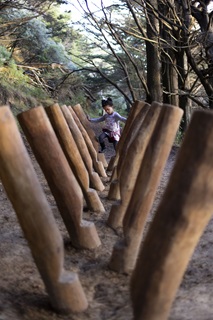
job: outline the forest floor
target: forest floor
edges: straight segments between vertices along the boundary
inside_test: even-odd
[[[43,282],[32,258],[30,250],[22,232],[15,213],[0,181],[0,222],[1,226],[0,237],[0,320],[85,320],[89,319],[96,320],[129,320],[133,318],[129,290],[129,284],[130,276],[116,273],[108,269],[108,265],[114,244],[122,237],[121,233],[113,231],[106,224],[111,207],[114,202],[107,199],[110,181],[104,180],[105,190],[98,193],[105,208],[105,213],[96,213],[89,211],[83,212],[83,218],[94,222],[102,244],[96,250],[77,250],[70,246],[69,237],[46,181],[28,145],[26,145],[39,180],[43,188],[64,241],[65,259],[65,269],[77,273],[89,303],[88,309],[84,313],[65,315],[57,314],[50,305],[49,298],[45,291]],[[211,220],[201,238],[188,266],[172,307],[169,320],[213,320],[213,220]],[[175,161],[178,148],[173,146],[158,188],[153,206],[146,224],[146,230],[148,229],[165,188]],[[112,145],[108,144],[105,157],[108,161],[114,153]]]

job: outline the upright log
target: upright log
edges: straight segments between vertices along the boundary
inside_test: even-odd
[[[99,176],[93,169],[93,165],[91,157],[84,139],[76,123],[66,105],[64,105],[60,107],[62,111],[69,127],[71,131],[73,137],[75,141],[81,156],[84,162],[86,168],[88,172],[91,185],[91,187],[99,191],[103,191],[105,187],[104,186]]]
[[[98,212],[104,212],[105,210],[101,201],[96,191],[89,187],[90,183],[88,173],[80,154],[77,146],[74,140],[67,123],[61,110],[59,105],[55,104],[55,105],[45,108],[48,115],[51,123],[55,131],[59,141],[70,165],[75,176],[81,187],[85,199],[89,209]]]
[[[101,244],[94,224],[88,221],[82,220],[83,204],[83,195],[80,187],[69,165],[48,118],[43,107],[38,107],[29,110],[18,115],[18,119],[21,126],[40,166],[46,178],[51,191],[54,197],[70,237],[72,245],[78,248],[91,249],[98,247]]]
[[[115,166],[117,166],[120,156],[123,152],[123,147],[124,149],[127,139],[128,135],[129,137],[129,133],[130,127],[131,127],[134,120],[137,116],[141,109],[142,108],[143,108],[146,103],[142,101],[135,101],[135,102],[132,106],[126,122],[120,139],[117,146],[116,151],[116,155],[112,157],[111,158],[107,168],[107,171],[111,171],[113,170]]]
[[[39,182],[28,154],[22,140],[14,118],[9,108],[4,106],[0,108],[0,177],[9,198],[17,215],[19,221],[24,234],[27,240],[37,267],[43,280],[53,308],[60,312],[77,312],[85,310],[88,304],[82,288],[76,273],[69,272],[65,271],[63,266],[64,262],[63,240],[57,226],[52,212]]]
[[[102,177],[107,177],[106,172],[103,165],[102,161],[99,161],[97,156],[97,152],[86,130],[82,124],[76,113],[74,111],[72,107],[70,106],[68,106],[68,108],[79,129],[81,132],[89,151],[91,158],[92,158],[94,170]]]
[[[205,228],[212,216],[213,200],[213,168],[212,164],[213,152],[213,113],[206,111],[195,111],[193,115],[177,158],[165,192],[139,254],[136,266],[131,279],[131,294],[135,320],[164,320],[168,319],[171,306],[178,288],[180,284],[189,261],[198,242]]]
[[[98,160],[102,161],[104,167],[107,167],[108,165],[107,161],[106,161],[104,153],[98,153],[99,148],[99,144],[96,136],[92,128],[91,129],[91,125],[86,116],[80,104],[78,104],[72,107],[75,112],[79,118],[81,122],[86,130],[97,152]]]
[[[121,200],[114,204],[111,209],[107,222],[108,225],[114,229],[122,227],[123,223],[123,219],[130,201],[132,194],[136,181],[143,157],[151,136],[154,130],[161,111],[162,109],[162,105],[156,102],[151,107],[147,113],[144,120],[141,124],[141,126],[136,137],[133,141],[129,148],[128,154],[123,165],[122,171],[120,175],[120,180],[119,182],[120,186]]]
[[[98,151],[97,156],[98,160],[102,162],[105,169],[108,167],[108,163],[105,157],[105,155],[102,151],[101,153],[99,152]]]
[[[122,149],[120,151],[121,156],[119,156],[118,162],[116,166],[114,166],[113,172],[111,178],[111,182],[109,191],[108,195],[108,199],[119,200],[120,198],[120,182],[119,184],[120,177],[122,173],[122,169],[123,165],[125,162],[126,157],[129,158],[129,148],[136,137],[137,137],[139,129],[140,129],[148,111],[150,109],[150,105],[148,104],[144,104],[143,107],[141,106],[140,110],[137,114],[137,116],[132,122],[131,126],[129,126],[128,135],[124,144],[123,145]],[[153,104],[157,104],[154,101]],[[132,149],[130,152],[134,151]],[[134,154],[133,152],[132,157]]]
[[[133,192],[124,216],[123,225],[124,239],[120,242],[115,244],[109,267],[120,272],[129,273],[134,269],[142,237],[144,226],[148,215],[151,209],[154,199],[155,193],[157,189],[163,169],[165,165],[179,127],[183,112],[181,108],[169,105],[163,105],[161,112],[150,140],[145,152],[137,177]]]
[[[98,152],[99,148],[99,144],[94,132],[87,118],[85,113],[80,104],[78,104],[72,107],[72,108],[78,117],[82,124],[86,130],[93,144],[96,151]]]

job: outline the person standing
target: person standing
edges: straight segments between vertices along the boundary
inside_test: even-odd
[[[98,139],[101,147],[101,151],[98,152],[103,152],[106,148],[104,140],[107,138],[110,143],[113,143],[114,149],[116,149],[116,146],[120,138],[120,121],[124,122],[125,123],[127,119],[118,113],[114,111],[114,107],[113,102],[111,98],[107,98],[106,100],[102,100],[102,107],[105,111],[106,113],[102,116],[98,118],[90,118],[88,115],[87,117],[90,122],[97,123],[106,121],[105,122],[105,124],[102,130],[103,132],[99,135]]]

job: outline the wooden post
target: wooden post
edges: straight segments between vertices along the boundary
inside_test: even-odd
[[[79,129],[80,130],[87,145],[91,157],[93,161],[93,166],[96,172],[102,177],[107,177],[107,175],[102,162],[97,160],[99,159],[97,157],[97,152],[86,130],[80,121],[77,115],[71,106],[68,106],[68,108]]]
[[[128,134],[134,120],[137,116],[141,109],[142,108],[143,108],[146,103],[142,101],[136,101],[132,106],[123,130],[122,134],[117,146],[116,151],[116,155],[111,158],[108,165],[107,170],[108,171],[112,171],[115,166],[117,166],[120,156],[123,152],[123,147],[125,147],[125,145],[127,138],[130,135]]]
[[[51,301],[53,308],[60,312],[78,312],[86,309],[88,304],[82,288],[76,273],[64,271],[64,259],[63,240],[57,226],[51,210],[35,172],[17,127],[16,122],[9,108],[3,105],[0,109],[0,177],[9,198],[17,215],[20,225],[27,240],[37,267],[43,280]]]
[[[91,183],[91,187],[99,191],[103,191],[105,187],[104,186],[99,176],[93,169],[93,165],[91,157],[84,139],[76,123],[67,107],[67,106],[64,105],[60,107],[62,111],[69,127],[73,137],[75,141],[79,151],[89,175],[89,178]]]
[[[80,187],[68,163],[43,107],[38,107],[29,110],[18,115],[19,122],[26,136],[38,162],[46,178],[51,191],[54,197],[70,237],[72,245],[78,248],[92,249],[97,247],[101,244],[94,224],[90,222],[82,220],[83,202],[83,195]]]
[[[80,104],[78,104],[72,107],[75,112],[79,118],[81,122],[86,130],[97,152],[97,156],[99,161],[103,161],[102,162],[105,168],[106,166],[107,168],[108,164],[103,153],[98,153],[99,148],[99,144],[96,136],[92,128],[91,129],[91,125],[86,116]]]
[[[77,146],[74,140],[67,123],[61,110],[59,105],[55,104],[55,105],[45,108],[48,115],[51,123],[60,143],[75,176],[81,187],[85,199],[89,209],[98,212],[103,212],[105,211],[102,203],[95,189],[89,188],[90,183],[88,173],[80,154]]]
[[[132,123],[132,124],[129,128],[128,132],[128,136],[120,152],[121,156],[119,156],[118,162],[116,166],[114,166],[113,172],[111,178],[111,182],[109,191],[108,195],[108,199],[119,200],[120,200],[120,187],[119,183],[120,177],[122,173],[122,168],[126,158],[127,156],[129,159],[129,151],[128,151],[130,146],[138,134],[138,132],[145,118],[147,113],[150,108],[150,104],[144,104],[137,115],[137,116]],[[157,104],[154,101],[153,104]],[[132,157],[134,154],[133,152]]]
[[[177,107],[169,105],[163,105],[153,133],[145,152],[136,181],[128,207],[126,209],[123,224],[124,240],[114,246],[114,250],[111,258],[110,267],[111,268],[120,272],[129,273],[134,269],[142,237],[144,226],[148,215],[151,209],[153,203],[156,190],[159,183],[162,172],[170,152],[183,114],[183,110]]]
[[[111,209],[108,219],[107,224],[114,229],[122,227],[123,223],[123,219],[130,200],[132,195],[133,191],[144,154],[148,144],[149,144],[150,138],[154,130],[162,108],[162,105],[156,102],[155,102],[148,111],[135,139],[133,141],[129,148],[128,154],[123,165],[122,171],[120,175],[120,180],[119,182],[120,186],[121,200],[114,204]]]
[[[213,152],[213,113],[210,111],[195,111],[193,115],[178,155],[165,192],[156,213],[138,257],[136,266],[131,279],[131,294],[135,320],[164,320],[168,319],[170,309],[176,293],[181,282],[189,261],[200,238],[203,233],[205,228],[212,216],[213,200],[213,168],[212,164]]]
[[[99,148],[99,144],[94,132],[87,118],[85,113],[80,104],[78,104],[72,107],[72,108],[78,117],[82,124],[86,130],[93,144],[96,151],[98,152]]]
[[[98,160],[102,162],[105,169],[106,168],[108,167],[108,163],[105,157],[105,154],[103,153],[98,152],[97,155]]]

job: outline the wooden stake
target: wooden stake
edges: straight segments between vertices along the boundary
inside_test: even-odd
[[[183,112],[181,108],[169,105],[163,105],[153,133],[145,152],[137,177],[133,192],[124,216],[123,225],[124,238],[122,242],[115,245],[111,260],[110,267],[114,270],[126,273],[130,273],[134,268],[141,242],[144,227],[146,219],[151,209],[154,199],[155,193],[157,189],[163,169],[165,165],[179,127]]]
[[[97,247],[101,244],[94,224],[90,222],[82,220],[83,202],[83,195],[80,187],[71,169],[63,152],[43,107],[38,107],[29,110],[18,115],[19,122],[26,136],[38,162],[46,178],[51,191],[54,197],[70,237],[72,245],[78,248],[92,249]]]
[[[93,169],[93,165],[91,157],[84,139],[76,123],[67,107],[67,106],[64,105],[60,107],[62,111],[69,127],[77,146],[83,160],[86,168],[88,172],[90,181],[91,183],[91,187],[92,187],[99,191],[103,191],[105,187],[104,186],[99,176]]]
[[[77,115],[71,106],[68,106],[68,108],[71,114],[83,136],[88,148],[91,157],[93,162],[93,166],[97,173],[102,177],[107,177],[106,172],[103,165],[102,161],[98,161],[97,155],[97,151],[96,151],[90,138],[86,130],[80,121]]]
[[[121,136],[116,149],[116,155],[111,158],[107,168],[107,171],[111,171],[113,170],[115,166],[117,166],[119,160],[121,155],[123,154],[123,147],[125,147],[126,142],[129,135],[129,130],[132,125],[132,124],[140,111],[144,106],[146,103],[142,101],[136,101],[132,106],[126,122]]]
[[[80,104],[78,104],[72,107],[75,112],[79,118],[81,122],[86,130],[97,152],[97,156],[99,161],[102,161],[104,167],[107,167],[108,165],[108,164],[103,153],[98,153],[99,148],[99,144],[96,136],[92,128],[91,129],[91,125],[87,118],[85,113],[82,108]]]
[[[151,105],[151,107],[147,113],[144,120],[141,124],[141,126],[135,138],[129,148],[128,152],[128,156],[123,164],[122,173],[121,171],[119,185],[120,183],[121,200],[112,206],[108,219],[107,224],[114,229],[122,227],[123,223],[123,219],[131,197],[136,181],[141,164],[143,157],[151,136],[153,132],[161,111],[162,105],[156,102]]]
[[[205,111],[195,111],[193,115],[177,158],[165,192],[139,254],[136,266],[131,279],[131,294],[135,320],[164,320],[168,319],[171,306],[178,288],[181,282],[188,263],[205,228],[212,216],[213,198],[213,168],[212,164],[213,150],[213,116],[212,112]]]
[[[72,107],[72,108],[78,117],[82,124],[86,130],[91,140],[96,151],[98,152],[99,148],[99,144],[94,132],[87,118],[85,113],[80,104],[78,104]]]
[[[144,104],[143,106],[137,114],[137,116],[129,127],[128,133],[128,137],[126,139],[126,143],[124,143],[121,151],[120,152],[121,156],[119,156],[118,162],[116,166],[114,166],[113,172],[111,178],[111,182],[109,191],[108,195],[108,199],[115,200],[120,200],[120,187],[119,183],[120,177],[122,173],[122,168],[126,158],[127,156],[129,159],[129,148],[132,143],[138,134],[138,132],[146,116],[146,115],[150,108],[150,104]],[[154,101],[153,104],[157,104]],[[134,156],[134,153],[131,155]]]
[[[16,213],[22,229],[30,247],[32,255],[43,280],[51,301],[53,308],[60,312],[77,312],[84,311],[88,306],[86,298],[76,273],[68,272],[63,269],[64,259],[63,241],[51,210],[35,172],[17,127],[16,122],[9,108],[3,105],[0,109],[0,176],[5,189]]]
[[[61,110],[59,105],[55,104],[55,105],[45,108],[48,115],[51,123],[60,143],[75,176],[81,187],[85,199],[89,209],[98,212],[104,212],[105,210],[101,201],[95,189],[89,188],[90,183],[89,180],[89,176],[86,168],[80,154],[77,146],[74,140],[67,123]]]
[[[105,169],[106,168],[108,167],[108,162],[106,161],[105,154],[103,153],[98,152],[97,155],[98,160],[102,162]]]

